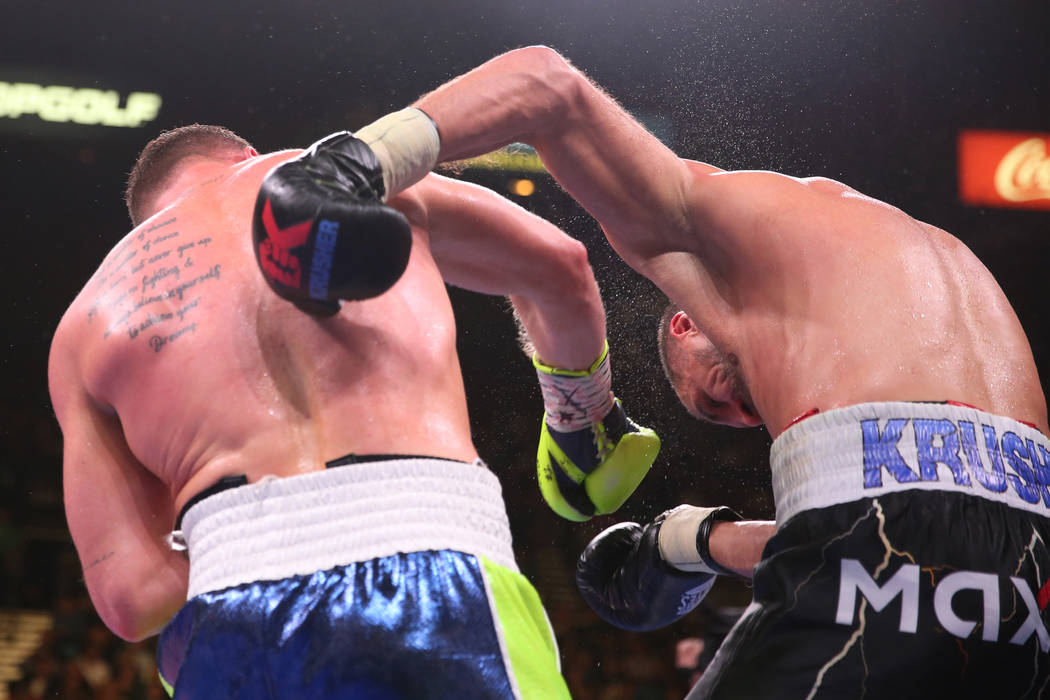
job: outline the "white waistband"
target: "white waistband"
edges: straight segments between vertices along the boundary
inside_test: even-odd
[[[450,550],[483,556],[516,572],[509,525],[498,479],[478,460],[474,464],[426,458],[412,458],[354,464],[286,478],[269,478],[208,497],[185,512],[182,527],[190,559],[188,598],[210,591],[259,580],[275,580],[402,552]]]
[[[787,429],[772,444],[770,461],[777,520],[781,525],[798,512],[904,490],[917,489],[967,493],[1050,517],[1050,442],[1041,432],[1017,421],[964,406],[930,403],[885,402],[861,404],[816,414]]]

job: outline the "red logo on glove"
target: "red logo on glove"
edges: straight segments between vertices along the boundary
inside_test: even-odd
[[[313,220],[308,220],[282,228],[278,226],[274,217],[270,200],[266,199],[261,218],[267,237],[259,243],[259,257],[261,266],[266,274],[281,284],[292,287],[300,287],[301,271],[298,257],[292,254],[290,250],[305,244],[313,225]]]

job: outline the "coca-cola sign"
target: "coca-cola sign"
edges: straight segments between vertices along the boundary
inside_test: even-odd
[[[1050,134],[978,130],[964,130],[959,134],[958,151],[960,197],[965,203],[974,205],[1050,209]]]

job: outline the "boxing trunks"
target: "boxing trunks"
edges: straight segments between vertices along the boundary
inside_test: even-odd
[[[509,526],[498,480],[484,465],[428,458],[404,458],[360,463],[286,478],[271,478],[221,491],[192,504],[180,522],[190,561],[188,601],[160,634],[157,668],[175,698],[288,699],[568,698],[553,635],[535,589],[519,574],[513,556]]]
[[[1050,517],[1050,443],[1042,433],[1021,423],[967,407],[940,404],[880,403],[859,405],[817,414],[787,429],[772,445],[771,462],[778,528],[754,573],[753,601],[728,636],[688,698],[893,698],[989,698],[1004,699],[1050,697],[1050,641],[1045,610],[1050,597]]]

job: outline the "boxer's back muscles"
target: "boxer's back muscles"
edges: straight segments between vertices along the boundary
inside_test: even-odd
[[[377,298],[346,304],[337,315],[322,320],[306,314],[274,294],[265,284],[251,247],[251,216],[262,177],[288,153],[256,158],[240,165],[190,165],[159,202],[160,211],[117,244],[64,316],[53,340],[49,369],[51,396],[64,436],[64,476],[67,517],[93,599],[106,624],[123,636],[137,639],[154,633],[186,599],[186,562],[164,543],[178,511],[189,499],[225,475],[244,474],[252,483],[267,475],[286,476],[324,468],[325,462],[352,453],[418,455],[472,461],[477,455],[472,445],[462,380],[455,351],[454,320],[444,282],[487,294],[510,294],[537,347],[561,367],[587,366],[601,350],[605,337],[604,313],[584,247],[550,224],[483,188],[432,176],[390,202],[410,221],[413,241],[408,268],[392,288]],[[280,222],[286,229],[273,236],[294,236],[294,223]]]
[[[196,188],[130,233],[107,257],[64,316],[53,340],[49,372],[53,402],[64,433],[64,478],[69,525],[85,568],[85,578],[103,618],[120,634],[134,639],[154,632],[185,599],[185,561],[166,548],[164,540],[182,503],[226,474],[246,474],[251,482],[265,475],[286,476],[323,467],[324,462],[350,452],[420,454],[471,460],[474,456],[455,347],[453,313],[422,229],[413,226],[415,243],[409,268],[395,287],[379,299],[347,306],[339,316],[321,323],[275,296],[263,283],[251,249],[250,215],[261,178],[282,156],[251,160]]]
[[[1001,290],[986,269],[958,240],[832,180],[795,178],[768,172],[726,172],[710,165],[680,159],[562,57],[544,47],[528,47],[503,54],[421,98],[416,105],[434,119],[442,135],[441,159],[462,158],[517,140],[533,144],[550,172],[601,224],[612,246],[626,262],[659,286],[725,354],[736,358],[759,414],[774,435],[801,412],[875,400],[956,400],[1033,423],[1047,431],[1046,406],[1027,339]]]
[[[454,323],[444,287],[421,229],[416,228],[412,264],[392,291],[366,304],[347,304],[339,318],[320,323],[274,295],[263,283],[254,261],[247,224],[260,179],[277,160],[254,160],[214,182],[203,184],[132,232],[107,258],[66,315],[54,351],[67,354],[84,391],[100,410],[118,415],[131,453],[170,489],[178,502],[180,490],[196,491],[223,473],[288,475],[317,468],[347,452],[385,451],[473,459],[461,381],[455,368]],[[429,430],[414,430],[412,415],[427,423]]]
[[[694,243],[646,264],[654,278],[724,351],[735,354],[758,408],[774,435],[794,417],[812,408],[826,409],[868,401],[893,400],[955,400],[1034,423],[1046,431],[1046,406],[1028,341],[1008,301],[990,273],[963,243],[938,228],[918,222],[899,210],[831,180],[816,178],[798,179],[768,172],[720,172],[696,163],[691,199]]]

